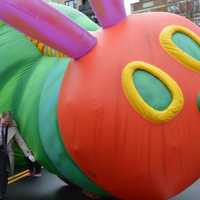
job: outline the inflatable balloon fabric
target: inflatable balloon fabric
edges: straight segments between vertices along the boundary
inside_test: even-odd
[[[200,71],[200,29],[186,18],[172,14],[160,12],[126,15],[122,0],[89,0],[102,28],[100,28],[81,13],[65,6],[54,4],[48,5],[40,0],[31,1],[9,0],[0,0],[0,19],[4,22],[0,22],[0,73],[1,77],[0,86],[0,94],[1,98],[0,111],[9,110],[13,111],[21,132],[24,138],[44,167],[61,177],[87,190],[102,196],[112,195],[121,199],[132,200],[166,200],[184,190],[200,177],[200,160],[198,151],[200,144],[199,111],[200,103],[199,99]]]

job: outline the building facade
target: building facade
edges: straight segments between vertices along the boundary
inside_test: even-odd
[[[181,15],[185,16],[200,26],[200,0],[140,0],[139,2],[131,4],[131,13],[138,13],[154,11],[165,12],[170,12]]]
[[[82,0],[47,0],[45,1],[60,3],[65,5],[70,6],[74,8],[78,9],[80,5],[82,5],[84,1]]]

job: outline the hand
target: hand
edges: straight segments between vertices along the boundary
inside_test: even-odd
[[[36,161],[33,155],[29,155],[28,158],[30,161],[35,162]]]

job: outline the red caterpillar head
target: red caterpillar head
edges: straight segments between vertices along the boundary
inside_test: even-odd
[[[97,33],[98,42],[95,48],[88,54],[82,58],[71,63],[64,79],[60,95],[59,116],[61,130],[66,145],[70,150],[76,161],[87,174],[100,185],[117,196],[127,199],[166,199],[182,190],[192,183],[199,175],[200,160],[198,154],[200,126],[198,126],[199,116],[197,105],[197,96],[199,92],[200,78],[198,68],[200,64],[196,65],[192,61],[196,59],[185,50],[181,51],[178,45],[194,45],[197,40],[196,36],[189,38],[191,32],[199,34],[198,28],[186,19],[175,15],[164,13],[148,13],[150,14],[133,15],[128,17],[115,26]],[[170,33],[177,30],[177,34],[173,33],[169,39]]]

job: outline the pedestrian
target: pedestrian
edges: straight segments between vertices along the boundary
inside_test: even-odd
[[[19,133],[16,123],[12,118],[12,116],[10,112],[3,112],[0,121],[0,149],[0,200],[4,199],[6,192],[8,175],[10,174],[10,175],[14,174],[15,165],[13,147],[13,143],[16,142],[26,157],[32,161],[32,162],[36,161],[30,150],[27,146],[25,142]]]
[[[9,161],[7,147],[7,141],[8,127],[4,126],[0,120],[0,200],[3,200],[5,196],[7,188],[7,182],[9,170],[8,171]]]

